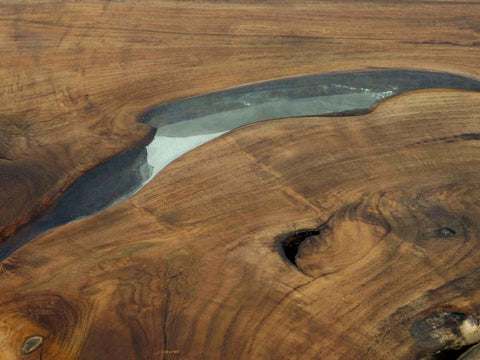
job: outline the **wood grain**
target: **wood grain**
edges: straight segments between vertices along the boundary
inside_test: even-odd
[[[449,314],[461,313],[473,321],[480,314],[479,269],[480,169],[480,93],[441,90],[415,92],[391,99],[366,116],[338,118],[301,118],[277,120],[248,126],[208,143],[178,159],[133,198],[96,216],[58,228],[23,247],[3,262],[0,280],[0,359],[13,359],[309,359],[337,360],[419,359],[440,350],[446,344],[432,343],[425,332],[432,315],[447,323]],[[319,236],[301,244],[296,267],[285,258],[280,243],[294,232],[323,226]],[[44,343],[24,357],[25,341],[40,336]]]
[[[306,73],[374,66],[417,68],[449,71],[478,77],[480,68],[479,33],[480,2],[472,1],[292,1],[145,1],[101,1],[57,2],[45,1],[7,1],[0,4],[0,134],[0,180],[3,190],[0,194],[0,237],[7,236],[44,209],[70,184],[84,172],[100,162],[132,146],[148,136],[148,129],[134,121],[137,114],[149,107],[166,101],[249,82]]]

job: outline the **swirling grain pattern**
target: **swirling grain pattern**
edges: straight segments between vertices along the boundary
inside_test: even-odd
[[[137,114],[150,107],[168,101],[241,84],[292,75],[374,66],[379,67],[418,68],[478,76],[480,67],[479,30],[480,3],[473,1],[320,1],[240,1],[236,2],[205,0],[191,2],[179,1],[89,1],[61,2],[41,1],[1,2],[0,9],[0,181],[2,188],[0,195],[0,237],[6,237],[41,212],[79,176],[101,162],[137,144],[148,135],[148,129],[135,121]]]
[[[480,95],[476,93],[440,90],[415,92],[389,100],[368,115],[338,119],[326,117],[277,120],[248,126],[221,137],[180,158],[131,199],[94,217],[66,225],[36,239],[5,260],[0,279],[1,343],[1,359],[23,359],[26,340],[40,336],[44,342],[26,357],[34,359],[325,359],[418,359],[440,350],[439,343],[431,343],[414,332],[434,313],[468,314],[467,320],[480,314],[479,229]],[[292,232],[323,225],[319,235],[303,243],[297,255],[298,269],[283,256],[280,241]]]

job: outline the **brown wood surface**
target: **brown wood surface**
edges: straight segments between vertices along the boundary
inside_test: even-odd
[[[480,93],[441,90],[415,92],[388,100],[369,115],[340,118],[298,118],[271,121],[248,126],[208,143],[174,162],[134,197],[101,214],[56,229],[26,245],[3,262],[0,284],[0,357],[7,360],[21,358],[25,341],[37,335],[45,341],[28,359],[366,359],[413,359],[435,352],[440,347],[423,339],[424,319],[441,312],[456,312],[476,316],[480,313],[479,221],[480,167]],[[315,228],[324,223],[320,236],[303,243],[297,256],[298,269],[283,257],[280,241],[297,230]],[[447,227],[452,233],[441,233]]]
[[[460,338],[461,331],[450,326],[452,312],[480,317],[479,178],[480,94],[444,90],[416,92],[388,100],[371,114],[359,117],[286,119],[249,126],[209,143],[174,162],[135,197],[99,215],[57,229],[27,244],[0,265],[0,359],[157,359],[364,360],[420,358],[439,351]],[[150,138],[150,129],[134,121],[141,110],[166,101],[249,82],[300,74],[374,66],[447,71],[479,78],[480,74],[480,1],[194,1],[97,2],[9,1],[0,3],[0,238],[6,237],[43,210],[80,175],[102,161]],[[320,227],[320,234],[303,241],[293,266],[284,256],[280,242],[300,230]]]
[[[7,1],[0,4],[0,179],[3,189],[0,193],[0,204],[7,204],[0,210],[0,236],[4,237],[44,209],[58,194],[84,172],[101,161],[132,146],[148,134],[147,128],[134,122],[138,113],[158,103],[240,84],[284,76],[370,66],[415,68],[449,71],[478,77],[480,66],[480,2],[474,1],[287,1],[152,1],[138,2],[133,1],[89,1],[67,2],[45,1]]]

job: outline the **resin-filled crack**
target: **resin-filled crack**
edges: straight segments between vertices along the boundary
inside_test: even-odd
[[[162,104],[148,110],[139,117],[139,121],[149,125],[156,131],[154,138],[148,145],[132,149],[110,159],[94,168],[75,181],[63,195],[42,215],[24,226],[0,245],[0,261],[24,244],[51,229],[73,221],[88,217],[122,202],[135,194],[171,162],[193,149],[238,127],[262,121],[282,118],[329,115],[339,116],[364,114],[372,110],[375,104],[389,97],[413,90],[440,88],[480,91],[480,81],[474,79],[448,73],[391,69],[367,69],[347,72],[316,74],[272,80],[214,92]]]

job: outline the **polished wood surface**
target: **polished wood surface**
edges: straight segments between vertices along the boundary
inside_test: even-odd
[[[440,90],[415,92],[388,100],[371,114],[359,117],[285,119],[249,126],[211,142],[176,161],[133,198],[97,216],[55,229],[26,245],[0,264],[0,359],[247,359],[364,360],[422,358],[444,349],[463,332],[444,327],[434,341],[428,325],[432,315],[450,321],[449,314],[459,313],[473,319],[480,315],[478,255],[480,94]],[[42,211],[79,176],[104,160],[149,139],[151,129],[135,121],[138,113],[156,104],[217,89],[284,76],[374,66],[447,71],[478,78],[480,74],[480,2],[472,1],[227,1],[11,2],[0,3],[0,184],[0,235],[3,239]],[[321,229],[301,244],[293,265],[283,254],[282,241],[305,229]]]
[[[424,341],[422,319],[440,311],[476,315],[480,310],[478,255],[480,170],[478,166],[480,130],[480,94],[441,90],[416,92],[391,99],[366,116],[338,118],[300,118],[271,121],[244,127],[184,155],[131,199],[99,215],[58,228],[21,248],[4,262],[0,286],[1,339],[1,352],[4,359],[17,359],[26,340],[36,335],[44,340],[40,350],[44,358],[77,359],[412,359],[443,349],[446,344],[434,344]],[[324,223],[320,235],[303,243],[297,255],[297,268],[285,258],[280,242],[298,230],[316,228]]]
[[[414,68],[446,71],[475,76],[480,74],[479,28],[480,3],[475,1],[341,1],[286,1],[197,1],[193,2],[177,1],[98,1],[89,2],[11,1],[0,4],[0,138],[0,179],[4,190],[0,195],[0,203],[7,204],[0,213],[0,236],[5,237],[40,212],[81,174],[100,162],[132,146],[148,135],[148,129],[135,122],[136,116],[148,107],[167,101],[240,84],[291,75],[373,66]]]

